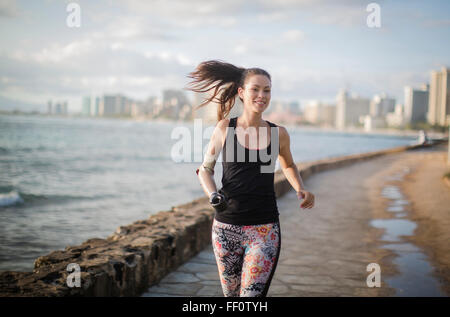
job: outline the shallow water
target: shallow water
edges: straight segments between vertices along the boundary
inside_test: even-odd
[[[384,241],[395,242],[403,241],[402,236],[412,235],[416,227],[417,227],[415,223],[411,221],[402,219],[377,219],[372,221],[371,220],[371,225],[377,228],[385,229],[384,235],[380,238]]]
[[[400,273],[392,277],[384,279],[387,284],[396,290],[395,296],[414,297],[420,296],[425,297],[436,297],[445,296],[441,289],[438,280],[432,275],[433,269],[422,249],[407,241],[404,236],[410,236],[414,235],[414,231],[417,227],[416,223],[406,218],[407,214],[404,207],[409,204],[398,186],[390,184],[383,187],[381,196],[390,200],[386,210],[393,214],[394,218],[390,219],[375,219],[370,222],[372,226],[386,230],[380,240],[387,242],[383,247],[394,252],[397,255],[393,261]],[[411,171],[406,166],[402,171],[386,178],[391,181],[402,181],[404,176]]]
[[[393,244],[385,245],[384,248],[389,249],[397,253],[398,255],[393,261],[401,271],[400,275],[389,278],[384,281],[397,290],[396,296],[413,296],[440,297],[445,295],[440,289],[440,285],[436,278],[432,276],[433,268],[428,261],[427,256],[423,253],[421,249],[410,243],[401,243],[397,244]]]

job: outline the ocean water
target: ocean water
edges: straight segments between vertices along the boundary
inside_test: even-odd
[[[206,148],[213,126],[204,124],[194,142],[196,132],[193,122],[159,122],[153,121],[139,122],[131,120],[0,115],[0,270],[32,271],[35,258],[69,246],[79,244],[90,238],[105,238],[113,233],[120,225],[126,225],[158,212],[200,197],[204,194],[194,171],[201,164],[196,160]],[[296,162],[308,161],[331,157],[372,151],[410,144],[416,141],[413,137],[313,130],[287,126],[291,139],[291,151]],[[192,140],[190,162],[179,162],[182,154],[173,150],[180,141],[180,130]],[[215,183],[221,188],[221,164],[216,164]]]

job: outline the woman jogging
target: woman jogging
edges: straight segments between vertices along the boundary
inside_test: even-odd
[[[269,105],[271,94],[271,77],[265,70],[258,68],[244,68],[220,61],[213,60],[201,63],[189,76],[192,80],[190,90],[201,93],[213,90],[211,97],[206,100],[199,107],[213,101],[218,103],[218,122],[215,128],[202,164],[196,171],[201,185],[211,204],[216,210],[212,228],[212,242],[220,277],[223,292],[225,296],[258,297],[266,296],[279,258],[281,243],[279,216],[274,188],[274,168],[277,157],[287,179],[295,190],[299,199],[303,199],[300,208],[313,208],[315,195],[305,190],[301,177],[291,155],[289,134],[285,128],[262,119],[262,115]],[[223,165],[222,188],[218,191],[214,179],[214,166],[221,151]],[[243,113],[238,117],[226,119],[235,101],[237,95],[243,103]]]

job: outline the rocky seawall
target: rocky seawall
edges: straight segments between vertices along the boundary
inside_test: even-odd
[[[147,290],[149,286],[156,284],[164,277],[201,251],[210,244],[212,223],[214,212],[205,196],[185,204],[175,206],[170,210],[160,212],[144,220],[137,221],[129,225],[120,227],[110,236],[105,239],[94,238],[86,241],[80,245],[67,247],[36,259],[33,272],[20,272],[6,271],[0,272],[0,296],[138,296]],[[422,145],[412,145],[372,152],[338,157],[296,164],[304,180],[315,173],[383,155],[418,148]],[[291,186],[280,169],[275,173],[275,191],[278,198],[290,190]],[[74,266],[79,268],[79,274],[73,270]],[[436,140],[435,143],[440,143],[446,140]],[[77,279],[74,274],[78,274],[79,285]]]

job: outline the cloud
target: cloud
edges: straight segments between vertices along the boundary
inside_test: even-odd
[[[62,45],[58,44],[36,51],[17,50],[9,54],[4,53],[0,55],[0,63],[2,71],[2,80],[0,88],[0,94],[7,96],[30,96],[34,93],[38,96],[46,96],[50,94],[80,96],[93,91],[100,94],[104,92],[120,92],[144,99],[150,95],[159,95],[162,90],[168,88],[183,88],[185,77],[192,68],[190,60],[180,52],[141,52],[118,45],[114,46],[107,42],[94,42],[90,39],[85,39]]]
[[[259,22],[264,23],[270,23],[287,21],[290,17],[288,12],[264,12],[257,15]]]
[[[19,15],[19,10],[18,8],[15,0],[4,0],[0,1],[0,18],[3,17],[11,18],[16,17]]]
[[[182,0],[172,0],[168,2],[164,0],[145,1],[137,0],[114,0],[115,4],[119,3],[123,8],[133,16],[138,15],[145,16],[148,20],[153,21],[153,25],[169,26],[179,28],[192,28],[210,26],[225,27],[225,28],[237,25],[238,21],[237,17],[244,3],[240,0],[215,1],[203,0],[192,0],[188,1]]]
[[[281,36],[282,39],[287,43],[294,43],[302,41],[305,37],[305,33],[303,31],[296,29],[292,29],[284,32],[283,33]]]
[[[288,30],[265,35],[263,40],[259,37],[251,37],[249,36],[241,37],[236,40],[233,39],[234,44],[233,49],[233,54],[243,56],[247,55],[254,56],[277,57],[281,55],[285,56],[288,51],[294,50],[300,47],[306,39],[306,35],[302,30],[296,29],[288,29]]]
[[[285,18],[297,18],[301,16],[309,22],[316,24],[332,25],[349,26],[359,24],[361,23],[361,18],[366,15],[365,8],[367,1],[351,0],[336,1],[330,0],[282,0],[278,1],[260,0],[264,12],[269,12],[273,16],[279,16]]]
[[[324,25],[354,26],[365,22],[367,15],[366,8],[370,1],[360,0],[342,0],[338,1],[332,0],[256,0],[252,1],[232,0],[223,1],[201,0],[173,0],[169,2],[162,0],[149,1],[133,0],[115,0],[114,4],[118,4],[133,15],[143,15],[157,23],[164,16],[166,25],[191,28],[208,26],[227,27],[238,26],[241,21],[250,16],[256,17],[261,22],[277,22],[296,19],[299,14],[304,16],[309,22]],[[378,0],[377,3],[382,4],[384,0]]]
[[[426,27],[439,27],[437,28],[444,27],[449,27],[450,25],[450,19],[436,19],[434,20],[426,20],[422,22],[422,25]]]
[[[274,92],[278,89],[277,95],[284,98],[332,98],[347,81],[361,95],[388,89],[402,93],[404,84],[419,81],[421,74],[390,76],[417,67],[413,65],[402,69],[386,66],[403,64],[402,49],[390,50],[390,40],[398,44],[398,48],[416,49],[422,38],[412,40],[402,37],[402,42],[395,38],[396,26],[404,26],[417,7],[394,19],[403,8],[391,4],[389,14],[383,0],[377,1],[382,7],[383,21],[382,31],[386,31],[385,20],[394,23],[390,33],[379,37],[373,32],[362,35],[349,29],[359,27],[366,28],[367,4],[372,1],[344,0],[262,0],[254,1],[232,0],[223,1],[201,0],[142,1],[134,0],[109,0],[97,1],[79,0],[82,10],[82,27],[76,30],[67,28],[61,18],[66,14],[59,2],[50,1],[36,10],[22,11],[14,1],[0,1],[0,17],[17,16],[2,20],[9,31],[3,30],[6,39],[0,49],[0,95],[31,100],[66,94],[80,99],[86,91],[124,93],[136,98],[160,93],[162,89],[184,87],[187,81],[186,75],[200,62],[207,59],[221,59],[246,67],[261,67],[268,70],[274,78]],[[361,53],[367,45],[368,38],[381,53],[376,65],[367,63],[370,54]],[[446,62],[444,57],[427,53],[424,59]],[[448,25],[448,20],[430,21],[430,26]],[[424,22],[424,15],[416,23]],[[377,65],[385,66],[379,70]]]
[[[97,33],[97,37],[107,38],[110,40],[149,40],[168,41],[181,40],[176,36],[174,34],[174,28],[159,25],[147,17],[135,15],[124,15],[112,18],[111,18],[104,29],[101,29],[101,33]]]
[[[44,64],[48,62],[60,63],[66,60],[71,59],[84,55],[93,50],[95,46],[93,42],[89,38],[84,40],[71,42],[65,45],[61,45],[56,43],[52,44],[50,47],[46,47],[37,52],[33,52],[29,54],[23,54],[19,50],[18,56],[20,56],[19,59],[31,59],[39,63]]]

